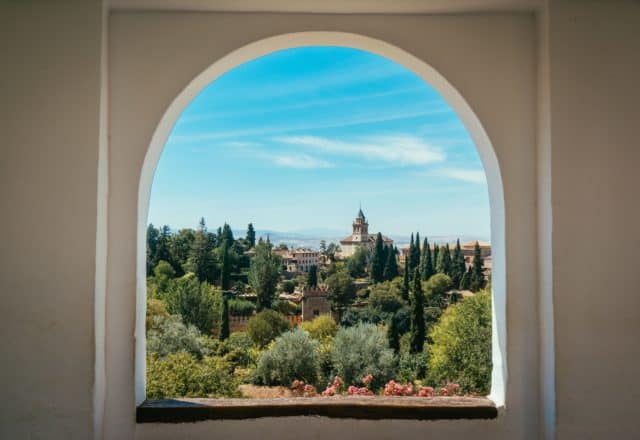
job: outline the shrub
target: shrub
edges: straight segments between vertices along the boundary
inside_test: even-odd
[[[437,384],[442,384],[450,381],[458,383],[464,392],[475,392],[486,395],[489,391],[492,364],[491,359],[491,300],[489,292],[483,291],[477,294],[449,307],[443,314],[439,323],[434,326],[430,334],[433,344],[429,347],[430,353],[428,367],[429,378]]]
[[[338,330],[338,327],[334,319],[328,315],[321,315],[311,321],[304,322],[302,326],[309,334],[314,339],[321,341],[327,338],[334,337]]]
[[[196,278],[194,274],[188,274],[171,284],[167,292],[166,297],[167,309],[172,314],[180,314],[185,323],[195,325],[204,334],[211,335],[213,329],[219,328],[222,305],[222,295],[212,286],[205,282],[201,282]]]
[[[209,344],[207,344],[207,337],[201,335],[197,328],[192,325],[185,325],[179,316],[172,315],[167,317],[155,316],[153,326],[147,333],[147,353],[156,355],[161,358],[173,353],[183,351],[199,358],[211,354]]]
[[[272,303],[272,309],[275,310],[284,315],[288,315],[289,316],[298,314],[301,309],[299,305],[291,301],[285,300],[274,300]]]
[[[402,307],[403,304],[401,298],[401,291],[397,284],[398,283],[388,282],[379,283],[374,285],[370,288],[369,301],[370,306],[377,314],[392,314]]]
[[[424,287],[426,295],[426,305],[432,307],[437,307],[444,308],[446,304],[445,300],[446,298],[446,293],[453,288],[453,280],[447,275],[440,273],[434,275],[429,278]]]
[[[347,384],[356,384],[363,377],[372,374],[374,379],[371,389],[377,389],[395,375],[395,363],[393,350],[389,348],[387,343],[386,332],[371,324],[364,324],[360,323],[352,327],[342,328],[337,332],[334,342],[334,348],[332,352],[332,361],[335,373],[343,378]]]
[[[289,322],[280,314],[272,310],[264,310],[253,317],[248,321],[246,332],[256,345],[263,348],[278,336],[290,328]]]
[[[232,316],[250,316],[254,314],[256,307],[254,303],[250,301],[242,299],[232,299],[228,301],[229,311]]]
[[[237,383],[230,371],[229,366],[217,358],[206,357],[200,362],[191,354],[184,352],[170,354],[165,358],[159,358],[154,355],[147,356],[147,398],[152,399],[183,397],[238,397]]]
[[[223,351],[225,354],[225,358],[233,367],[247,367],[255,363],[256,360],[253,341],[246,332],[237,332],[231,334],[229,338],[224,342]]]
[[[317,352],[318,342],[312,339],[306,331],[297,328],[277,337],[271,348],[263,352],[258,360],[255,376],[260,383],[267,385],[289,385],[295,380],[301,380],[307,383],[315,383],[318,377],[319,366]]]
[[[156,322],[156,317],[164,318],[168,318],[170,316],[166,308],[165,303],[161,300],[151,298],[147,300],[146,319],[146,330],[148,331],[155,326]]]

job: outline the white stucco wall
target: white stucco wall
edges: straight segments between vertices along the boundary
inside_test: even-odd
[[[247,430],[255,435],[292,438],[300,436],[299,420],[265,420],[253,422],[210,422],[193,425],[154,426],[133,424],[133,394],[134,388],[133,343],[135,303],[136,229],[138,210],[138,186],[144,159],[157,127],[173,100],[202,72],[223,56],[250,43],[278,35],[295,32],[330,31],[354,33],[384,41],[420,58],[441,74],[462,95],[483,125],[495,149],[504,183],[504,201],[507,223],[499,227],[506,233],[507,288],[506,325],[509,330],[506,344],[507,360],[514,374],[509,376],[506,392],[506,407],[497,421],[420,423],[414,422],[356,422],[365,437],[382,438],[393,428],[416,433],[428,426],[434,434],[461,437],[481,433],[498,438],[533,438],[537,437],[538,387],[537,363],[536,302],[536,261],[535,246],[521,247],[518,243],[535,243],[536,233],[535,199],[536,61],[536,24],[534,14],[506,14],[463,16],[392,16],[273,14],[140,13],[120,12],[110,17],[109,62],[110,183],[109,194],[109,264],[107,300],[107,394],[105,427],[107,438],[125,438],[135,431],[138,438],[168,438],[187,432],[200,432],[194,439],[213,431],[231,436],[238,430]],[[355,423],[310,418],[303,423],[315,425],[317,434]]]
[[[70,2],[3,2],[0,6],[0,386],[2,393],[0,408],[0,439],[86,439],[92,436],[92,389],[94,370],[94,283],[96,244],[96,200],[99,124],[101,18],[102,6],[100,1]]]

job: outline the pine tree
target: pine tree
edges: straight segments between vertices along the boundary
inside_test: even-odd
[[[408,301],[409,301],[409,297],[410,283],[408,259],[405,260],[404,271],[403,282],[401,294],[403,300]]]
[[[381,233],[377,233],[376,240],[371,261],[371,269],[370,276],[374,283],[378,283],[384,281],[383,277],[384,267],[385,261],[383,260],[384,256],[384,246]]]
[[[457,239],[452,261],[451,277],[454,284],[454,287],[459,288],[460,284],[466,270],[466,266],[464,256],[462,253],[459,239]]]
[[[229,312],[228,301],[225,296],[223,299],[221,320],[219,332],[219,340],[223,341],[227,339],[230,335],[229,316]]]
[[[424,240],[423,250],[422,279],[427,280],[435,273],[431,250],[429,244],[428,240],[426,237]]]
[[[387,258],[384,269],[383,278],[384,280],[389,281],[393,279],[398,276],[398,268],[396,258],[396,254],[395,249],[389,246],[387,252]]]
[[[195,232],[195,236],[187,263],[189,270],[194,273],[200,281],[214,282],[215,278],[215,266],[212,252],[213,246],[210,234],[208,234],[204,218],[199,221],[199,229]]]
[[[411,293],[411,318],[410,341],[410,352],[415,354],[422,352],[426,336],[426,332],[424,314],[424,295],[422,289],[422,283],[419,269],[416,267],[413,277]]]
[[[231,247],[233,245],[234,241],[234,237],[230,226],[226,223],[224,223],[221,234],[218,239],[221,244],[226,244],[227,247]]]
[[[482,289],[485,285],[483,261],[481,254],[481,249],[479,245],[478,241],[476,241],[474,249],[474,258],[472,266],[471,283],[470,290],[476,292]]]
[[[313,265],[309,267],[309,269],[307,282],[308,286],[313,288],[317,287],[318,281],[317,270],[317,266]]]
[[[222,246],[222,258],[220,272],[220,286],[222,290],[228,290],[230,287],[230,276],[231,268],[229,252],[229,247],[223,241]]]
[[[387,334],[388,344],[391,349],[393,349],[396,354],[400,352],[400,336],[396,318],[395,314],[390,317],[389,324],[387,328]]]
[[[434,272],[437,273],[441,273],[441,263],[439,253],[439,245],[438,245],[434,243],[433,256],[433,260]]]
[[[471,286],[472,271],[472,267],[470,265],[469,268],[464,274],[461,279],[460,284],[459,286],[460,290],[470,290]]]
[[[251,248],[255,247],[256,241],[256,235],[254,227],[252,223],[249,223],[247,229],[246,240],[249,246],[249,248]]]

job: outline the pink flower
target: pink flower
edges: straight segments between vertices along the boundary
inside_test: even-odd
[[[328,385],[326,389],[322,392],[322,396],[334,396],[336,393],[336,388],[332,385]]]
[[[337,375],[337,377],[336,375],[333,382],[333,386],[337,389],[335,390],[340,390],[344,384],[344,383],[341,377]]]
[[[313,385],[307,384],[303,386],[303,396],[306,397],[312,397],[317,395],[317,391],[315,387]]]
[[[362,378],[362,383],[366,386],[367,386],[372,382],[373,378],[372,374],[368,373],[370,374],[368,374]]]
[[[350,395],[361,395],[372,396],[373,392],[367,388],[365,387],[357,387],[352,385],[348,387],[347,392]]]
[[[434,390],[432,387],[425,386],[421,386],[417,392],[417,396],[422,397],[432,397],[435,395]]]

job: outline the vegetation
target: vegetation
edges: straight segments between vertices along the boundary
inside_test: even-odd
[[[319,343],[310,337],[308,333],[302,329],[296,328],[278,337],[270,348],[262,352],[258,361],[255,376],[258,382],[265,385],[283,385],[288,386],[295,380],[302,380],[309,383],[315,383],[318,377],[319,369],[318,357],[316,352]]]
[[[278,336],[290,328],[289,322],[282,317],[282,315],[272,310],[264,310],[253,317],[249,320],[246,331],[249,336],[258,347],[265,347]]]
[[[278,256],[272,252],[272,247],[271,242],[267,241],[258,244],[255,248],[256,253],[251,261],[249,269],[249,282],[256,294],[257,298],[257,308],[259,311],[270,307],[275,297],[276,290],[279,274],[280,260]]]

